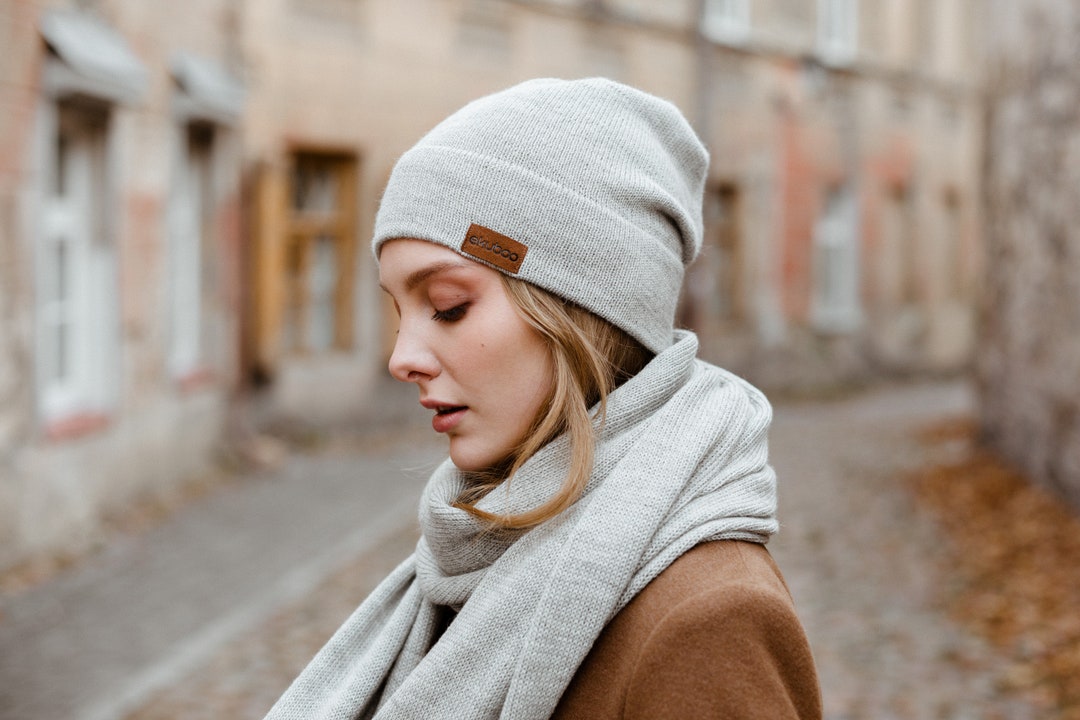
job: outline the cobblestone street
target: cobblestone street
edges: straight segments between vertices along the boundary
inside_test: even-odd
[[[965,448],[945,445],[932,450],[917,441],[917,430],[934,421],[967,414],[973,402],[965,385],[933,384],[879,390],[838,402],[778,406],[772,437],[772,458],[780,480],[781,531],[770,547],[785,574],[812,643],[820,672],[827,720],[1028,720],[1037,717],[1028,706],[1000,695],[997,684],[1005,666],[990,650],[943,615],[940,592],[948,572],[938,529],[915,509],[905,475],[925,464],[949,460]]]
[[[412,426],[399,437],[325,446],[315,453],[292,457],[278,477],[245,480],[183,511],[139,542],[110,550],[77,569],[21,596],[0,600],[0,717],[13,720],[148,720],[261,717],[291,679],[376,582],[410,551],[416,535],[408,510],[438,449],[425,431]],[[926,423],[967,413],[972,402],[965,385],[946,383],[881,388],[842,399],[778,403],[771,448],[781,487],[781,533],[770,546],[787,577],[819,663],[827,717],[831,720],[1036,719],[1028,708],[999,694],[997,680],[1003,664],[986,647],[952,623],[940,609],[939,588],[946,577],[936,527],[917,513],[903,479],[905,471],[956,451],[947,444],[928,450],[918,443],[914,432]],[[156,548],[162,564],[170,546],[173,569],[156,576],[166,587],[141,590],[124,571]],[[214,538],[229,538],[228,523],[252,523],[248,554],[211,562]],[[284,566],[248,569],[253,557],[282,553],[295,544]],[[109,604],[91,600],[124,577],[128,584],[113,589],[111,604],[121,615],[106,617]],[[157,643],[145,640],[146,628],[185,627]],[[176,547],[168,540],[201,537],[200,550]],[[139,654],[126,647],[129,634],[155,650]],[[71,633],[105,634],[108,644],[95,644]],[[202,617],[197,625],[168,619],[177,614]],[[230,589],[237,575],[249,575],[242,589]],[[372,529],[358,535],[360,522]],[[144,592],[160,599],[148,604]]]

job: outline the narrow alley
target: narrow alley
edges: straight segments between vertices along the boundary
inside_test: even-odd
[[[376,582],[410,551],[415,539],[413,508],[427,471],[440,456],[439,444],[419,422],[353,439],[331,439],[313,451],[294,454],[281,470],[228,483],[141,537],[125,538],[44,585],[0,601],[0,717],[9,720],[161,720],[211,718],[260,718],[288,682]],[[970,413],[971,395],[963,383],[885,387],[839,399],[777,403],[771,451],[780,480],[782,530],[770,547],[786,575],[817,655],[828,720],[1028,719],[1037,717],[1018,701],[1001,696],[996,679],[1003,666],[989,649],[945,618],[936,591],[944,572],[936,527],[916,511],[903,474],[957,449],[946,445],[930,450],[916,442],[916,430],[928,423]]]

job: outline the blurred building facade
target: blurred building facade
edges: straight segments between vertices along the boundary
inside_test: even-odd
[[[395,319],[380,291],[368,244],[378,198],[396,158],[442,118],[473,98],[534,76],[608,76],[670,99],[684,111],[710,150],[705,248],[687,280],[679,322],[700,332],[703,355],[771,388],[842,382],[892,372],[955,371],[970,362],[980,232],[978,216],[980,126],[978,0],[207,0],[178,4],[117,0],[11,0],[2,11],[0,195],[0,398],[0,542],[6,559],[89,532],[108,508],[150,488],[167,487],[205,462],[227,419],[232,394],[250,381],[267,416],[332,421],[366,410],[391,349]],[[86,201],[66,201],[80,187]]]
[[[992,17],[987,36],[986,257],[986,291],[981,316],[977,373],[983,429],[989,440],[1028,475],[1059,492],[1080,509],[1080,213],[1080,7],[1070,0],[995,0],[987,4]]]
[[[228,70],[235,61],[233,4],[222,0],[191,3],[8,1],[0,7],[0,267],[0,568],[39,552],[86,545],[107,515],[147,493],[168,493],[204,469],[223,429],[238,371],[240,168],[238,124],[242,108],[241,89]]]
[[[606,75],[670,99],[690,118],[711,151],[705,251],[688,277],[680,322],[700,331],[703,355],[770,387],[844,382],[885,372],[955,371],[969,364],[973,345],[973,306],[979,258],[978,193],[981,106],[977,78],[978,3],[967,0],[667,0],[411,0],[281,0],[247,4],[244,35],[251,103],[245,120],[246,162],[256,170],[256,320],[251,357],[256,375],[267,380],[274,406],[287,412],[337,412],[361,404],[372,380],[383,369],[393,324],[379,295],[366,242],[380,192],[395,158],[438,121],[469,100],[529,77]]]

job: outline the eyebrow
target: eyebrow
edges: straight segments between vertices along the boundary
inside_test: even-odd
[[[443,261],[432,264],[419,269],[413,272],[407,276],[404,282],[405,289],[410,292],[426,280],[435,275],[447,271],[457,269],[465,269],[469,267],[469,261],[465,260],[459,261]],[[387,288],[380,283],[380,287],[385,291],[390,292]]]

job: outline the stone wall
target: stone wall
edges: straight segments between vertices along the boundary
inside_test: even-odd
[[[981,314],[981,345],[977,364],[983,432],[991,443],[1038,481],[1058,491],[1080,508],[1080,75],[1080,7],[1072,0],[996,0],[992,5],[987,52],[987,118],[985,183],[987,270]]]

